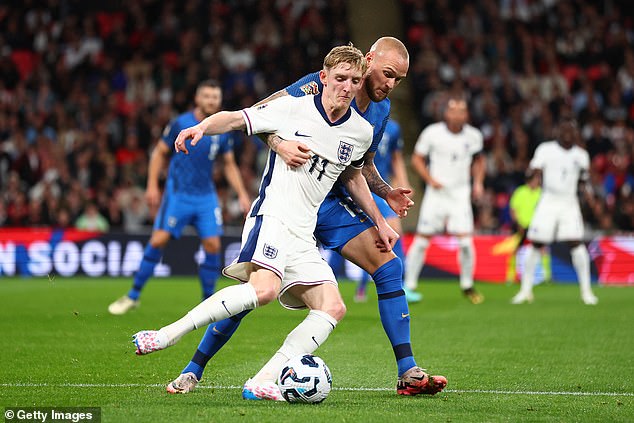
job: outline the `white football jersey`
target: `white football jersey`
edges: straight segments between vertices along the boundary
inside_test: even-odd
[[[429,157],[429,170],[431,176],[446,188],[450,189],[470,186],[471,167],[473,155],[481,151],[483,147],[483,136],[479,129],[465,123],[460,133],[453,133],[449,130],[444,122],[437,122],[426,127],[421,133],[416,143],[414,150],[416,154]]]
[[[542,182],[544,194],[553,194],[561,197],[576,198],[578,183],[581,175],[589,170],[589,157],[588,152],[576,145],[569,149],[562,148],[557,141],[550,141],[542,143],[538,146],[528,167],[542,170]]]
[[[373,135],[373,127],[351,107],[344,117],[333,123],[329,121],[321,103],[321,95],[299,97],[286,96],[258,106],[244,109],[242,113],[246,123],[248,135],[259,133],[274,133],[282,138],[301,141],[311,148],[311,158],[301,167],[291,168],[275,153],[271,150],[264,172],[258,196],[252,205],[250,216],[269,215],[280,219],[299,237],[312,237],[316,224],[318,209],[321,204],[341,173],[350,165],[361,167],[364,154],[371,144]]]

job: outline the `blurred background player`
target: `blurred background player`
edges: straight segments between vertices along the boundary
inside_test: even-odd
[[[407,173],[404,163],[402,152],[404,143],[402,138],[400,125],[393,119],[389,119],[382,137],[374,157],[374,163],[378,172],[384,180],[394,186],[410,189]],[[386,218],[391,227],[401,236],[403,232],[401,222],[399,217],[390,207],[384,199],[373,193],[374,199],[381,212]],[[354,298],[355,302],[363,302],[367,301],[366,287],[371,275],[364,271],[358,283]],[[407,301],[411,303],[420,301],[423,296],[419,293],[404,287],[404,289]],[[405,257],[401,239],[399,239],[392,250],[404,263]]]
[[[459,245],[458,256],[460,267],[460,287],[467,298],[474,304],[480,304],[484,297],[475,290],[473,277],[475,254],[472,236],[474,227],[471,200],[471,193],[476,200],[482,195],[485,170],[484,158],[479,154],[483,147],[483,135],[478,129],[468,124],[468,110],[465,98],[460,96],[449,96],[444,111],[444,121],[431,124],[423,130],[418,139],[411,159],[414,169],[427,185],[420,210],[415,236],[407,255],[406,262],[405,285],[412,290],[416,289],[419,277],[432,236],[446,232],[457,237]],[[471,172],[473,176],[473,192],[471,188]]]
[[[520,291],[514,296],[511,302],[517,304],[533,301],[533,287],[535,270],[543,247],[555,241],[565,241],[569,244],[573,266],[577,274],[582,301],[589,306],[597,304],[598,300],[591,290],[589,254],[583,240],[583,220],[577,195],[579,184],[583,184],[583,192],[587,193],[589,173],[589,155],[585,150],[576,144],[579,138],[579,134],[575,120],[565,119],[558,126],[557,140],[545,142],[539,145],[529,165],[529,171],[540,174],[543,186],[542,194],[528,229],[527,238],[533,244],[528,246],[526,256]],[[591,202],[591,195],[586,196]]]
[[[150,207],[155,208],[161,203],[154,222],[153,231],[138,270],[135,274],[132,287],[127,294],[110,304],[108,311],[112,314],[121,315],[138,306],[141,292],[162,257],[163,250],[172,237],[179,238],[186,224],[194,226],[201,240],[205,258],[199,267],[199,277],[201,282],[203,299],[213,294],[216,281],[220,274],[221,262],[220,255],[222,228],[222,215],[213,180],[213,170],[217,157],[221,158],[226,179],[238,195],[239,204],[246,213],[250,205],[250,200],[241,178],[234,156],[232,137],[228,134],[204,137],[189,157],[182,155],[172,156],[177,135],[183,129],[194,125],[219,111],[222,103],[222,92],[219,84],[211,79],[198,83],[194,100],[196,108],[177,117],[165,128],[162,138],[158,141],[150,159],[146,192],[146,199]],[[169,166],[165,191],[162,200],[159,185],[160,174],[169,160]]]
[[[527,180],[525,184],[521,185],[514,190],[509,202],[509,206],[511,218],[516,226],[516,233],[511,236],[511,250],[507,264],[506,278],[508,284],[516,281],[517,274],[516,269],[516,263],[517,253],[526,240],[527,234],[527,230],[534,214],[537,205],[542,192],[540,176],[537,172],[533,172],[527,175]],[[542,265],[545,281],[551,281],[550,253],[546,247],[542,254]]]
[[[377,229],[372,221],[358,207],[345,192],[336,185],[326,198],[319,211],[315,236],[321,243],[323,247],[336,252],[372,275],[378,295],[378,307],[382,325],[391,345],[397,365],[397,395],[411,395],[436,393],[446,385],[446,378],[427,375],[426,371],[418,366],[413,355],[410,336],[410,314],[403,286],[403,262],[392,252],[383,252],[376,248]],[[402,188],[393,188],[380,177],[373,162],[377,145],[380,141],[389,116],[390,102],[387,97],[406,75],[409,68],[409,53],[400,40],[392,37],[382,37],[375,42],[365,56],[368,62],[368,69],[352,105],[374,128],[373,145],[365,155],[363,173],[372,192],[385,199],[400,217],[405,216],[413,203],[408,200],[406,209],[400,206],[410,191]],[[193,357],[178,377],[166,387],[169,393],[186,393],[193,390],[202,377],[206,365],[230,338],[237,328],[243,316],[235,316],[208,327]],[[310,158],[308,147],[303,142],[271,136],[266,139],[271,149],[283,159],[286,164],[293,167],[302,166]],[[270,96],[267,101],[283,95],[301,96],[319,94],[323,88],[319,78],[319,72],[315,72],[304,77],[290,86]]]

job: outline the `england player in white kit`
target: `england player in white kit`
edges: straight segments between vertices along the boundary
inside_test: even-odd
[[[460,265],[460,287],[473,304],[482,303],[483,297],[474,289],[473,274],[475,255],[472,238],[473,228],[473,217],[471,205],[471,178],[473,166],[473,193],[476,197],[481,195],[484,175],[484,162],[478,154],[483,149],[483,136],[478,129],[466,123],[468,116],[466,101],[459,97],[453,97],[448,99],[444,114],[444,121],[431,124],[422,131],[415,146],[411,164],[427,185],[420,210],[415,237],[406,258],[405,284],[410,289],[416,289],[430,239],[434,235],[446,232],[457,237],[459,245],[458,257]],[[428,157],[429,165],[425,164]]]
[[[590,261],[588,252],[583,240],[583,221],[577,194],[579,182],[587,181],[590,162],[588,152],[575,144],[578,135],[575,121],[565,120],[559,126],[558,140],[545,142],[539,145],[529,165],[529,173],[538,172],[542,175],[542,193],[527,233],[527,237],[531,242],[526,255],[525,268],[522,275],[520,292],[511,300],[514,305],[533,301],[533,289],[535,269],[540,259],[542,247],[556,241],[565,241],[570,245],[572,262],[578,277],[582,301],[589,305],[597,304],[598,300],[591,290],[590,281]]]
[[[398,236],[385,221],[373,200],[361,171],[363,155],[372,143],[372,126],[349,106],[360,86],[366,63],[363,53],[351,46],[336,47],[326,56],[320,76],[324,87],[323,94],[315,96],[281,98],[262,105],[237,112],[221,112],[193,127],[182,131],[175,144],[176,149],[187,152],[185,140],[192,137],[192,146],[204,134],[211,134],[245,128],[248,134],[263,132],[275,133],[282,137],[303,136],[311,151],[311,159],[301,167],[288,167],[275,153],[271,152],[258,197],[253,204],[244,228],[241,250],[238,259],[224,270],[226,274],[247,283],[224,288],[197,306],[181,319],[156,331],[141,331],[134,336],[138,355],[147,354],[173,345],[185,334],[195,329],[271,302],[278,296],[282,304],[289,308],[310,308],[310,314],[288,336],[282,347],[260,372],[274,372],[293,356],[312,352],[323,343],[345,313],[345,306],[338,290],[332,270],[319,254],[313,235],[319,206],[340,175],[353,197],[378,226],[380,240],[376,244],[389,251]]]

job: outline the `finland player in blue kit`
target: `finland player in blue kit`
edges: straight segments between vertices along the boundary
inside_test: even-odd
[[[390,118],[387,123],[383,136],[378,146],[374,160],[375,166],[379,174],[384,180],[389,182],[394,186],[409,188],[410,186],[408,179],[402,154],[404,143],[402,138],[400,125],[394,120]],[[382,215],[386,217],[388,223],[400,236],[403,232],[399,217],[390,207],[384,199],[375,194],[373,194],[376,203]],[[357,302],[364,302],[367,300],[366,291],[367,284],[370,277],[367,272],[363,272],[361,279],[358,283],[354,299]],[[419,302],[422,298],[421,294],[403,287],[408,303]],[[394,253],[404,262],[405,256],[401,240],[399,239],[396,243],[393,249]]]
[[[315,235],[322,245],[339,253],[371,274],[375,282],[379,299],[379,309],[383,326],[392,346],[397,363],[398,371],[397,393],[402,395],[433,394],[441,391],[448,381],[442,376],[428,376],[425,371],[416,365],[411,348],[409,308],[404,294],[402,281],[403,267],[401,260],[391,252],[380,251],[375,247],[376,231],[374,224],[345,193],[341,186],[337,184],[328,195],[319,210]],[[361,88],[352,104],[359,114],[372,124],[374,132],[372,145],[366,155],[363,173],[372,191],[382,197],[403,216],[407,213],[407,208],[398,208],[403,198],[410,190],[393,189],[381,178],[373,164],[373,158],[387,122],[391,105],[387,96],[407,73],[409,57],[405,47],[397,38],[385,37],[378,40],[366,55],[368,69]],[[205,366],[209,360],[228,340],[236,330],[242,316],[241,314],[209,326],[195,354],[180,376],[166,387],[169,393],[188,393],[201,378]],[[299,141],[283,140],[277,137],[269,138],[268,144],[289,166],[301,166],[310,158],[309,149],[301,140],[301,134],[295,134]],[[307,76],[266,100],[284,95],[300,96],[320,93],[322,88],[317,72]],[[259,393],[257,387],[246,386],[242,396],[248,399],[273,399]]]
[[[222,233],[222,215],[213,180],[213,169],[217,158],[221,157],[224,167],[224,173],[229,183],[236,192],[242,209],[246,211],[250,205],[250,200],[242,181],[233,153],[233,142],[230,134],[211,136],[205,136],[193,154],[186,158],[181,155],[172,155],[174,142],[180,130],[194,125],[220,110],[222,99],[221,89],[217,82],[210,80],[200,82],[196,89],[194,109],[178,116],[166,127],[151,156],[149,167],[146,194],[146,199],[151,207],[160,206],[154,222],[153,231],[138,270],[134,276],[133,286],[128,293],[111,304],[108,309],[110,313],[118,315],[123,314],[139,305],[139,297],[144,286],[162,257],[164,248],[172,237],[179,238],[185,226],[194,225],[201,240],[205,256],[199,267],[199,276],[202,286],[203,299],[214,293],[216,281],[220,274],[220,237]],[[159,186],[159,175],[169,160],[169,165],[165,190],[162,201]]]

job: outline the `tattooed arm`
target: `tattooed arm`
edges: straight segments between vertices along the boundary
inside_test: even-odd
[[[413,206],[413,201],[407,196],[411,193],[411,189],[401,188],[392,188],[380,175],[374,163],[375,152],[367,152],[365,155],[365,163],[362,172],[371,191],[385,200],[398,216],[405,217],[409,208]]]

